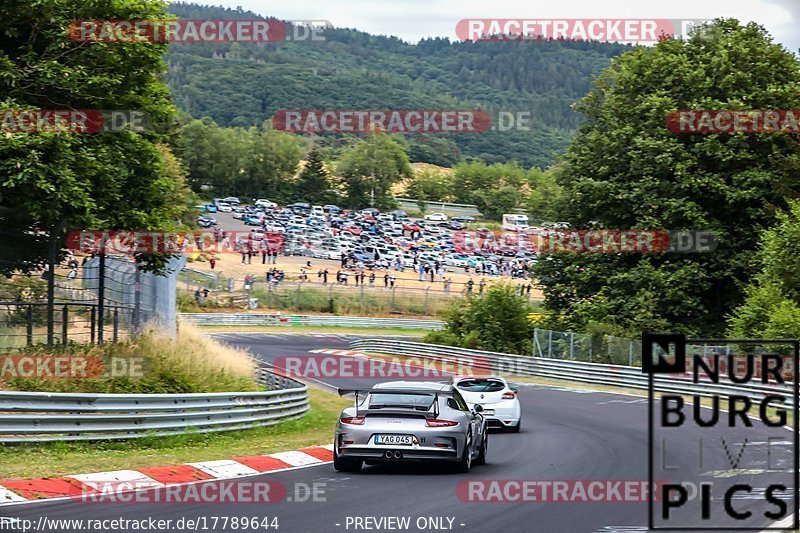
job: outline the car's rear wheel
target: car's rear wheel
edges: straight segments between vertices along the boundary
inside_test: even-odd
[[[511,432],[515,433],[519,433],[521,429],[521,418],[520,420],[516,425],[511,427],[510,430]]]
[[[478,457],[475,459],[474,464],[477,465],[482,465],[486,463],[486,457],[488,450],[488,434],[485,429],[482,443],[480,448]]]
[[[336,453],[334,453],[334,460],[333,462],[335,470],[342,472],[358,472],[361,470],[363,462],[362,460],[351,458],[341,457]]]
[[[472,460],[472,451],[471,453],[472,439],[470,434],[467,439],[462,456],[457,466],[457,471],[460,473],[469,473],[471,468]]]

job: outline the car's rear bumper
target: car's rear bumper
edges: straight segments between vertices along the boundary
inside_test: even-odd
[[[378,448],[359,446],[347,446],[339,448],[338,453],[339,457],[358,459],[362,460],[380,462],[413,461],[458,461],[457,450],[450,450],[431,448],[406,448],[401,446],[395,447]],[[396,457],[396,452],[399,452],[400,457]],[[387,452],[391,455],[387,457]]]

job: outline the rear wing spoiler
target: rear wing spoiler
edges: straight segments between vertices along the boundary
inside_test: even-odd
[[[357,417],[359,414],[359,396],[373,393],[403,395],[411,394],[418,395],[431,396],[433,399],[432,405],[434,418],[438,418],[439,412],[438,400],[439,396],[452,396],[453,392],[452,389],[446,390],[416,389],[388,389],[338,389],[339,396],[342,396],[351,394],[355,394],[355,401],[354,405]],[[367,409],[367,412],[393,414],[401,414],[397,412],[399,411],[404,414],[411,412],[421,412],[419,411],[414,411],[391,409]]]

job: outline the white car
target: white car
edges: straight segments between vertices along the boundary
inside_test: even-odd
[[[521,430],[521,408],[516,389],[510,387],[505,379],[499,376],[454,376],[451,383],[457,388],[470,408],[479,403],[484,409],[483,414],[487,420],[489,427],[497,427],[507,428],[516,433]]]
[[[430,213],[432,214],[425,215],[424,218],[427,221],[440,222],[444,222],[448,220],[448,218],[446,214],[442,213]]]
[[[216,206],[219,212],[232,212],[233,209],[229,203],[223,202],[217,202]]]
[[[254,204],[255,206],[267,208],[276,208],[277,204],[267,199],[257,199]]]

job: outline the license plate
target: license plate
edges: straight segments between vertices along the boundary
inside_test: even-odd
[[[492,409],[484,409],[483,414],[492,415],[494,414],[494,410]]]
[[[413,437],[410,435],[381,435],[379,434],[374,436],[374,443],[377,445],[407,445],[409,446],[413,444]]]

